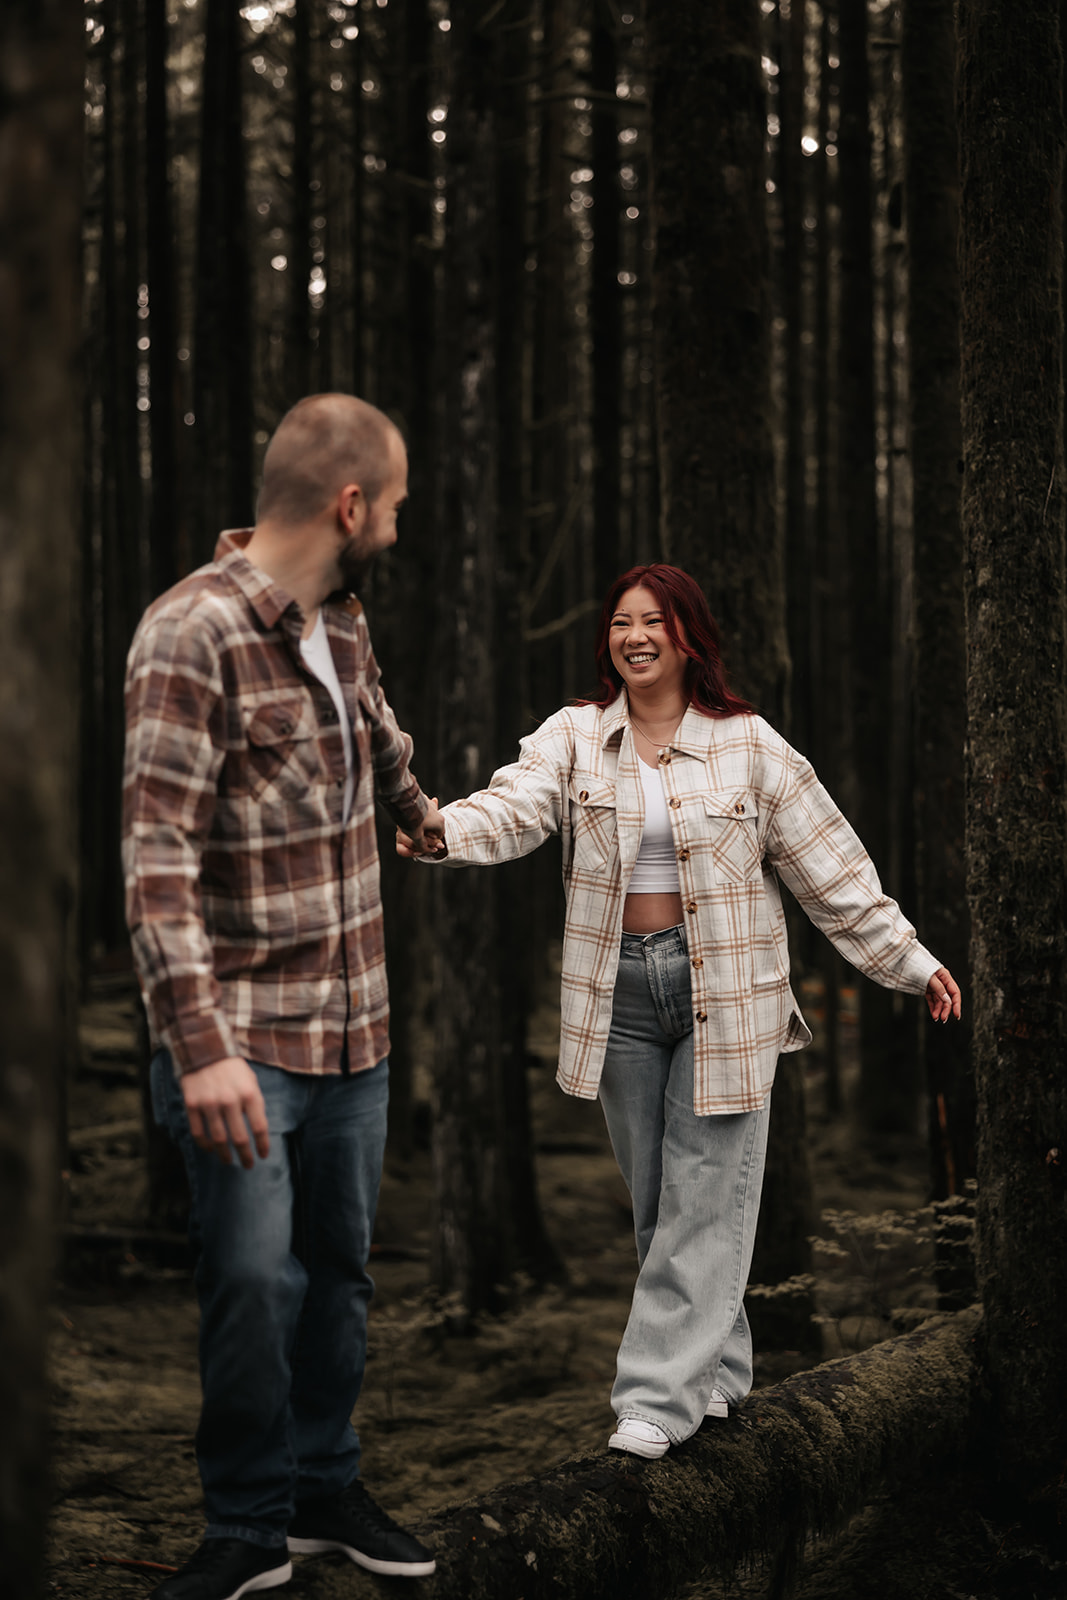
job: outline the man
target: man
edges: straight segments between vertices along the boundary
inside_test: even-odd
[[[128,663],[124,851],[128,922],[156,1049],[151,1071],[156,1114],[182,1148],[191,1187],[203,1395],[197,1450],[208,1522],[204,1542],[189,1562],[156,1591],[165,1600],[227,1600],[289,1581],[289,1551],[340,1550],[369,1571],[418,1577],[434,1570],[431,1553],[375,1506],[359,1480],[359,1440],[349,1420],[362,1380],[371,1280],[366,1270],[382,1163],[387,1099],[388,1012],[373,814],[375,794],[398,824],[431,847],[442,835],[439,815],[408,769],[411,749],[382,692],[361,605],[350,593],[370,559],[397,540],[396,516],[407,495],[407,460],[400,434],[380,411],[350,396],[327,394],[303,399],[283,418],[267,449],[255,528],[221,535],[214,562],[185,579],[150,606],[135,636]]]

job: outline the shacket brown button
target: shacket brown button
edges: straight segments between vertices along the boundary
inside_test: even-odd
[[[703,965],[703,958],[697,957],[693,957],[691,963],[694,968],[700,969]]]
[[[695,1020],[703,1024],[707,1019],[707,1014],[701,1010],[695,1013]]]
[[[734,809],[736,814],[740,815],[744,813],[745,807],[743,803],[739,802],[735,804]]]
[[[671,808],[676,809],[681,807],[681,800],[676,797],[672,797],[669,803]]]
[[[579,800],[583,803],[587,801],[589,797],[588,791],[583,789],[579,795]]]
[[[696,912],[697,908],[697,905],[695,901],[690,901],[686,907],[686,911],[691,914]]]
[[[670,763],[671,759],[671,752],[665,749],[660,751],[658,758],[660,763],[665,765]]]
[[[683,862],[689,860],[691,853],[688,848],[684,848],[678,852],[678,859]]]

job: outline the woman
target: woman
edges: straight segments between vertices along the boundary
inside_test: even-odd
[[[601,696],[558,711],[521,744],[520,760],[495,772],[487,789],[444,807],[445,841],[436,854],[458,864],[502,862],[533,850],[552,834],[561,833],[567,909],[562,971],[560,1085],[573,1095],[600,1099],[614,1150],[633,1201],[639,1272],[611,1396],[618,1423],[608,1446],[652,1459],[695,1433],[705,1415],[722,1416],[752,1388],[752,1346],[742,1299],[751,1260],[765,1157],[770,1092],[778,1053],[802,1048],[812,1039],[791,991],[779,877],[831,941],[860,971],[885,986],[925,996],[934,1021],[960,1015],[960,991],[881,888],[869,856],[804,759],[726,686],[714,620],[698,584],[680,569],[659,563],[633,568],[613,584],[600,615],[596,651]],[[398,833],[397,851],[411,857],[411,842]]]

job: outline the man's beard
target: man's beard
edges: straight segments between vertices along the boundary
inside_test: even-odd
[[[341,576],[341,588],[346,591],[358,594],[364,586],[368,575],[373,565],[374,556],[359,555],[354,546],[354,541],[349,539],[343,547],[338,557],[338,566]]]

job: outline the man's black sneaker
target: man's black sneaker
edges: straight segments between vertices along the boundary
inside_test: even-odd
[[[371,1498],[358,1478],[339,1494],[305,1502],[298,1506],[288,1532],[289,1552],[309,1554],[338,1550],[362,1568],[378,1574],[414,1577],[428,1576],[436,1570],[433,1555],[418,1540],[397,1525]]]
[[[283,1585],[292,1578],[292,1565],[285,1547],[265,1548],[245,1540],[232,1538],[208,1538],[180,1570],[166,1579],[155,1589],[153,1600],[236,1600],[248,1593]]]

